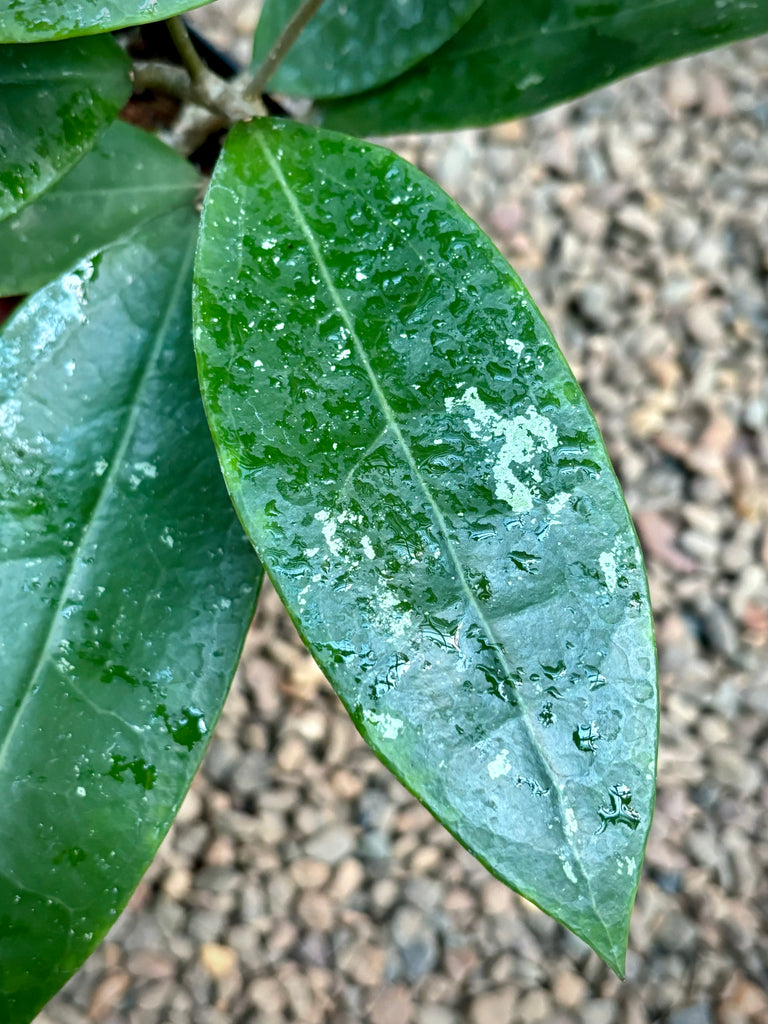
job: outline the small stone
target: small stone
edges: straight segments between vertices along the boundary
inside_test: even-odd
[[[139,978],[150,979],[162,979],[175,977],[177,969],[176,962],[172,957],[153,951],[140,950],[130,956],[127,963],[128,971]]]
[[[182,901],[189,892],[192,886],[192,872],[185,868],[177,868],[168,872],[162,882],[162,889],[170,898],[176,901]]]
[[[501,882],[494,880],[490,880],[483,887],[481,891],[482,908],[484,913],[492,916],[510,913],[513,904],[514,898],[511,890]]]
[[[237,970],[238,958],[237,952],[231,947],[217,943],[204,943],[200,949],[200,962],[207,973],[214,978],[223,978]]]
[[[557,1004],[567,1009],[574,1009],[580,1006],[585,1000],[588,990],[588,985],[582,976],[573,972],[564,971],[558,972],[553,982],[553,995]]]
[[[698,1003],[685,1007],[672,1010],[666,1019],[668,1024],[713,1024],[713,1017],[711,1009],[709,1005],[705,1003]]]
[[[94,1021],[102,1021],[119,1006],[123,996],[131,986],[132,980],[131,975],[124,971],[119,971],[108,975],[98,984],[91,997],[88,1009],[89,1018]]]
[[[673,111],[678,112],[688,110],[696,106],[699,101],[699,90],[695,79],[685,64],[680,63],[671,66],[666,82],[665,93],[668,104]]]
[[[232,776],[231,787],[234,793],[243,797],[254,797],[264,788],[269,776],[269,762],[268,755],[262,751],[249,751],[244,754],[239,753],[237,766]]]
[[[334,919],[334,909],[333,904],[329,897],[323,893],[311,890],[303,893],[299,899],[297,907],[297,913],[299,918],[309,929],[323,932],[332,930]]]
[[[365,879],[365,871],[359,860],[354,857],[347,857],[338,865],[328,893],[334,901],[341,902],[346,900],[359,889]]]
[[[356,844],[355,832],[349,826],[341,825],[331,825],[314,834],[305,844],[305,851],[309,857],[335,864],[354,851]]]
[[[290,734],[281,742],[276,755],[276,762],[281,771],[291,773],[297,771],[305,764],[308,754],[306,744],[300,736]]]
[[[562,178],[571,178],[576,175],[578,168],[578,155],[575,145],[573,133],[565,129],[560,129],[545,146],[541,154],[541,158],[545,166]]]
[[[446,1006],[433,1004],[420,1007],[416,1019],[417,1024],[459,1024],[459,1018],[454,1010]]]
[[[583,1024],[619,1024],[618,1009],[614,1000],[608,999],[593,999],[585,1002],[581,1009],[580,1019]]]
[[[292,863],[290,867],[290,872],[294,881],[299,888],[308,889],[322,888],[327,883],[331,873],[330,865],[324,861],[308,858],[303,858]]]
[[[514,988],[506,987],[494,991],[481,994],[473,999],[469,1008],[469,1018],[470,1024],[511,1024],[518,994]]]
[[[517,1006],[517,1013],[522,1024],[546,1024],[551,1021],[552,1013],[552,1002],[548,992],[541,987],[527,992],[519,1000]]]
[[[287,996],[283,987],[275,977],[265,977],[256,979],[249,984],[246,994],[249,1004],[266,1015],[276,1015],[282,1012],[287,1004]]]
[[[406,905],[396,910],[392,923],[392,934],[402,959],[406,978],[412,983],[433,969],[437,962],[438,950],[436,939],[422,912],[414,907]]]
[[[401,986],[393,986],[382,989],[370,1005],[367,1018],[370,1024],[412,1024],[414,1009],[411,994],[408,988]]]
[[[174,987],[174,979],[170,978],[149,983],[138,993],[137,1000],[137,1005],[143,1010],[157,1010],[161,1009],[169,1004],[172,998]]]
[[[377,987],[383,982],[387,959],[387,954],[385,950],[367,943],[362,942],[354,945],[338,956],[338,963],[342,970],[357,984],[368,987]]]

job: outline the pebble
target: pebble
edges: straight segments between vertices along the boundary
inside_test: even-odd
[[[518,993],[513,987],[506,987],[497,990],[483,993],[472,1000],[469,1007],[469,1024],[511,1024],[515,1007],[518,997]]]
[[[207,942],[200,947],[200,962],[207,973],[212,977],[218,979],[223,978],[232,973],[236,970],[238,962],[237,952],[232,948],[222,944]]]
[[[392,920],[392,936],[402,959],[405,977],[409,982],[414,982],[434,968],[438,958],[438,947],[435,935],[423,913],[415,907],[405,905],[396,910]]]
[[[332,864],[336,864],[354,851],[356,844],[355,830],[347,826],[339,824],[329,826],[312,836],[305,844],[305,851],[308,856]]]

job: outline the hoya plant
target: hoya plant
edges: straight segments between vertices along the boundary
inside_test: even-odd
[[[768,4],[734,0],[325,0],[267,0],[255,35],[252,67],[233,75],[178,19],[190,0],[0,0],[0,295],[26,296],[4,323],[0,339],[0,597],[0,1021],[26,1024],[99,942],[135,888],[179,807],[225,699],[266,570],[303,638],[368,743],[395,775],[493,874],[575,932],[621,976],[630,916],[653,810],[658,706],[649,593],[637,539],[593,416],[547,325],[517,275],[481,230],[424,173],[363,135],[483,125],[536,111],[648,65],[768,30]],[[163,140],[118,116],[133,92],[167,99]]]

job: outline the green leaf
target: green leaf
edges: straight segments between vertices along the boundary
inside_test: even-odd
[[[147,224],[116,245],[99,252],[31,297],[5,326],[0,339],[0,531],[2,539],[0,670],[0,1019],[5,1024],[25,1024],[87,956],[117,917],[171,823],[200,759],[225,697],[255,601],[261,571],[226,496],[200,401],[191,342],[190,293],[196,218],[190,211],[178,211]]]
[[[357,93],[388,81],[411,67],[451,38],[479,6],[482,0],[422,0],[416,4],[395,0],[327,0],[305,28],[269,83],[271,89],[295,96],[334,97]],[[267,0],[260,18],[254,40],[253,66],[260,66],[284,27],[304,0]]]
[[[486,124],[533,113],[579,95],[647,67],[768,31],[768,3],[746,3],[741,0],[618,0],[596,3],[579,0],[486,0],[471,20],[444,47],[397,80],[369,94],[322,106],[323,123],[329,127],[367,134],[443,129]]]
[[[115,117],[131,92],[128,58],[111,38],[102,38],[34,46],[0,46],[0,221],[34,199],[61,177],[92,147],[97,137]]]
[[[0,42],[36,42],[109,32],[127,26],[155,22],[204,5],[211,0],[144,0],[138,3],[133,0],[0,0]]]
[[[86,156],[72,170],[37,201],[26,206],[17,214],[0,223],[0,252],[13,252],[13,258],[0,265],[0,295],[13,295],[31,292],[55,277],[88,253],[111,242],[141,222],[180,206],[191,206],[200,190],[201,179],[191,164],[151,135],[122,121],[116,121],[105,132]]]
[[[550,332],[518,278],[481,230],[428,178],[387,150],[302,125],[261,120],[231,131],[205,203],[193,291],[196,345],[204,402],[228,486],[242,521],[304,638],[368,742],[398,777],[491,871],[585,939],[618,973],[622,971],[628,924],[653,808],[657,720],[654,644],[642,555],[595,422]]]

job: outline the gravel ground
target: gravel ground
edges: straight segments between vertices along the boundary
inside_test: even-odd
[[[517,268],[553,327],[596,412],[647,553],[659,642],[662,718],[658,805],[632,927],[627,981],[621,984],[580,941],[489,877],[376,762],[304,650],[273,593],[266,588],[236,681],[205,761],[176,824],[130,906],[97,952],[39,1018],[37,1024],[353,1024],[566,1024],[737,1024],[768,1021],[768,158],[768,38],[655,70],[533,119],[484,130],[388,141],[438,180],[491,235]]]

